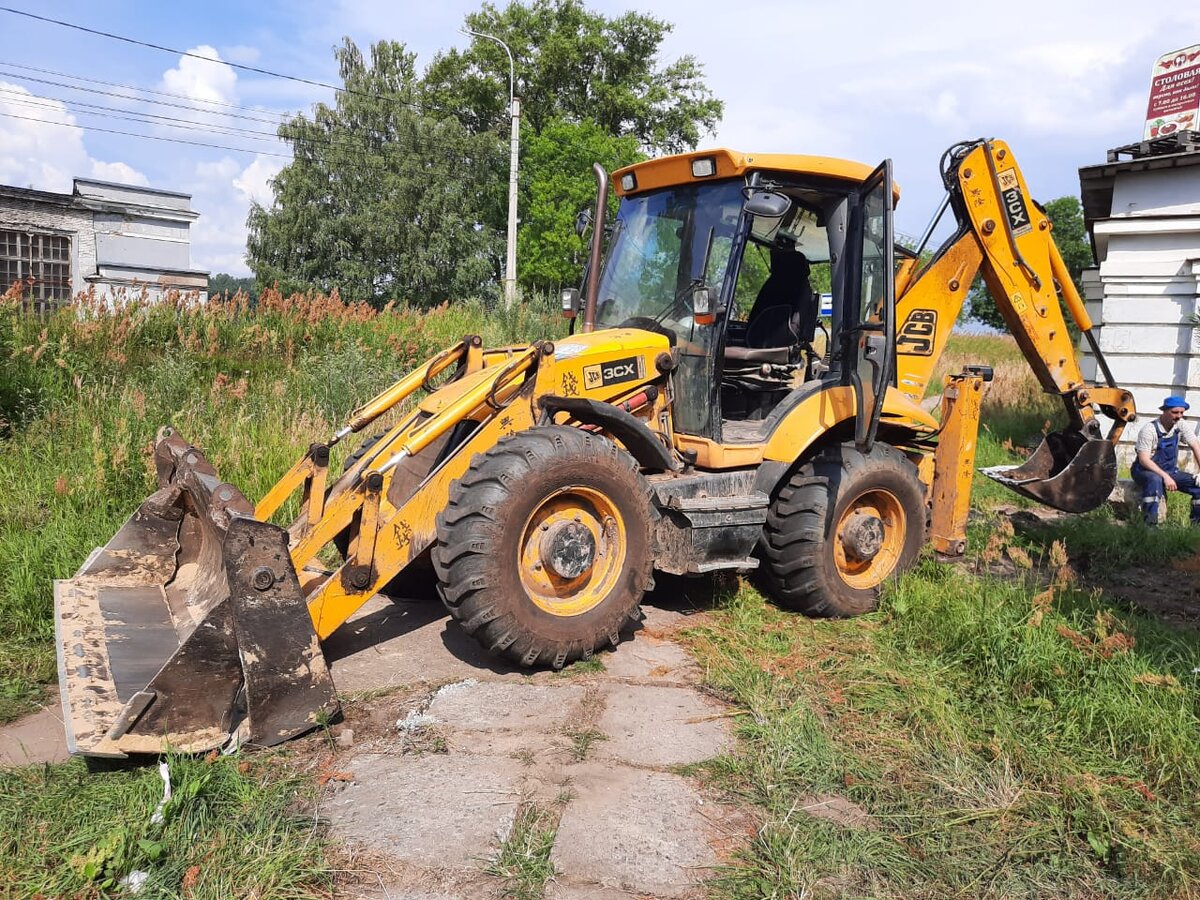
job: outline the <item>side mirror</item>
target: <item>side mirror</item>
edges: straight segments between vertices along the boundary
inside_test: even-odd
[[[580,302],[580,291],[576,288],[564,288],[561,293],[561,308],[563,317],[569,319],[575,319],[578,313]]]
[[[591,207],[584,207],[577,215],[575,222],[575,231],[578,237],[582,237],[585,233],[592,222],[593,218]]]
[[[710,325],[714,324],[716,316],[711,289],[705,285],[698,285],[692,289],[691,296],[694,322],[701,325]]]
[[[764,189],[754,189],[749,194],[743,207],[746,212],[757,217],[776,219],[782,218],[792,208],[792,200],[784,194],[775,191]]]

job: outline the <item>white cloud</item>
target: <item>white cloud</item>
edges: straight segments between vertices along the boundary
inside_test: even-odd
[[[173,93],[180,94],[194,100],[221,103],[235,103],[237,98],[237,75],[233,68],[221,61],[220,55],[216,49],[207,45],[201,45],[188,50],[193,56],[181,56],[178,66],[163,73],[162,82],[165,89]]]
[[[242,45],[233,45],[225,48],[225,58],[232,62],[244,65],[252,65],[258,63],[261,57],[261,52],[257,47]]]
[[[91,158],[84,144],[84,132],[72,126],[77,124],[76,119],[60,101],[35,95],[22,87],[0,81],[0,112],[5,114],[0,131],[0,183],[62,193],[71,191],[73,177],[90,177],[132,184],[149,185],[146,176],[124,162],[105,162]]]
[[[182,189],[193,193],[193,207],[202,215],[191,227],[192,265],[214,272],[224,272],[238,276],[250,274],[245,259],[247,231],[246,223],[251,201],[269,205],[272,199],[269,183],[287,161],[259,155],[245,166],[228,157],[195,165],[193,181]]]
[[[92,159],[90,175],[95,179],[137,186],[149,186],[149,182],[145,175],[123,162],[103,162]]]
[[[269,182],[284,168],[285,160],[257,155],[254,159],[238,177],[233,180],[233,185],[247,204],[253,202],[263,206],[270,206],[275,198]]]

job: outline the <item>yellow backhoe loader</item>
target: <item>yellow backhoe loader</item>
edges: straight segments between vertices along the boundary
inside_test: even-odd
[[[450,615],[489,650],[523,666],[561,667],[622,639],[657,571],[685,575],[756,569],[775,602],[808,614],[845,617],[873,608],[883,581],[912,562],[928,541],[942,554],[962,554],[985,367],[946,378],[938,417],[919,405],[973,279],[980,270],[1043,389],[1061,397],[1068,420],[1022,466],[989,474],[1023,494],[1064,511],[1085,511],[1102,503],[1116,481],[1115,441],[1136,415],[1131,395],[1115,385],[1091,334],[1089,318],[1011,152],[1000,140],[954,145],[941,160],[947,200],[959,227],[928,261],[893,241],[894,187],[890,160],[877,168],[821,157],[702,151],[644,162],[613,174],[621,204],[611,229],[595,223],[584,290],[563,294],[571,336],[492,350],[472,335],[434,357],[354,412],[345,427],[308,451],[256,505],[218,476],[199,450],[167,427],[154,448],[160,487],[74,577],[54,585],[60,681],[70,748],[89,756],[207,750],[235,742],[271,745],[311,728],[339,704],[319,644],[394,579],[430,568]],[[330,475],[330,448],[380,420],[391,424],[356,452],[341,475]],[[1084,382],[1059,299],[1094,350],[1105,383]],[[287,529],[270,522],[295,493],[302,512]],[[597,211],[607,210],[609,176],[597,166]],[[1102,435],[1101,412],[1116,424]]]

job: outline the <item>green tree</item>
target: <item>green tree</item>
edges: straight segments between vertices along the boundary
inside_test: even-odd
[[[518,237],[518,277],[523,286],[546,289],[578,284],[587,251],[586,243],[575,233],[575,221],[579,211],[594,204],[596,189],[591,165],[598,162],[611,171],[643,159],[635,136],[614,137],[592,121],[573,123],[559,120],[547,124],[540,132],[529,136],[523,147],[520,206],[522,224]]]
[[[469,30],[491,35],[509,44],[515,60],[516,93],[522,100],[522,117],[536,135],[556,121],[596,123],[605,133],[618,137],[632,134],[646,151],[657,154],[691,149],[719,120],[724,106],[704,85],[701,63],[688,54],[664,65],[659,62],[660,44],[673,27],[667,22],[632,11],[612,19],[586,9],[581,0],[535,0],[527,6],[514,1],[502,10],[488,3],[464,20]],[[425,76],[425,91],[430,106],[459,112],[472,128],[507,133],[508,119],[509,62],[505,50],[491,40],[475,37],[465,51],[451,50],[434,58]]]
[[[273,181],[274,203],[268,208],[254,204],[249,215],[248,258],[260,288],[278,283],[283,290],[338,290],[346,299],[401,300],[430,306],[446,299],[480,294],[494,285],[503,265],[503,237],[487,224],[498,220],[504,196],[505,147],[493,132],[473,133],[453,116],[432,114],[422,106],[420,84],[411,55],[401,43],[384,41],[372,46],[370,63],[347,38],[335,52],[344,86],[333,107],[318,103],[310,119],[301,114],[279,128],[279,134],[293,145],[294,158]]]
[[[1095,264],[1090,243],[1088,239],[1080,202],[1073,196],[1065,196],[1046,203],[1044,209],[1053,226],[1053,237],[1076,287],[1082,295],[1082,270]],[[970,318],[999,329],[1007,328],[993,298],[978,276],[968,295],[968,306],[966,313]],[[1068,327],[1074,330],[1073,321],[1068,317]]]
[[[255,279],[251,277],[236,277],[226,273],[216,273],[209,276],[208,293],[211,298],[220,295],[226,295],[231,296],[240,291],[246,294],[252,299],[256,298]]]

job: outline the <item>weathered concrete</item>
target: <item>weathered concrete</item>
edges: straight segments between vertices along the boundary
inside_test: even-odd
[[[59,706],[50,706],[42,710],[0,728],[0,766],[18,766],[39,763],[66,761],[69,757],[61,714]]]
[[[570,884],[556,879],[547,885],[545,896],[546,900],[641,900],[646,894],[634,894],[616,888],[595,884]]]
[[[596,746],[594,755],[598,758],[618,760],[633,765],[664,767],[700,762],[725,752],[732,745],[724,706],[690,688],[610,684],[603,689],[605,708],[596,725],[608,738]]]
[[[353,773],[354,781],[339,789],[322,807],[338,836],[396,857],[406,863],[438,868],[477,868],[492,855],[508,834],[521,798],[522,767],[518,761],[492,757],[484,764],[468,756],[447,755],[403,756],[363,754],[338,761],[338,768]]]
[[[623,642],[612,652],[602,657],[606,674],[612,677],[641,680],[649,679],[661,683],[694,683],[700,680],[700,671],[694,660],[678,644],[646,634],[638,634],[635,639]]]
[[[531,684],[479,683],[465,690],[456,690],[455,684],[440,689],[426,711],[430,716],[455,728],[474,730],[519,729],[525,731],[561,728],[571,717],[578,715],[578,707],[584,696],[584,688],[574,685],[555,686]]]
[[[499,847],[523,802],[561,816],[551,859],[561,872],[547,887],[545,896],[559,900],[632,900],[701,897],[701,883],[731,840],[724,823],[733,812],[706,802],[686,777],[648,770],[701,761],[724,752],[730,744],[730,723],[721,704],[695,690],[702,674],[685,650],[668,637],[699,607],[683,596],[648,608],[642,627],[614,651],[597,654],[604,668],[560,673],[522,671],[489,657],[432,601],[394,603],[377,597],[324,646],[337,684],[344,694],[407,686],[400,703],[381,697],[362,700],[344,726],[353,732],[353,747],[341,749],[335,768],[353,773],[354,783],[331,787],[332,796],[320,807],[342,845],[388,859],[417,878],[390,876],[386,866],[374,867],[391,897],[438,900],[499,895],[495,882],[480,872]],[[577,759],[576,733],[593,729],[605,736],[589,746],[585,762]],[[364,882],[363,896],[387,896]]]
[[[448,618],[445,608],[437,598],[396,602],[377,594],[344,625],[324,642],[323,648],[339,692],[344,694],[411,685],[437,683],[478,676],[482,673],[495,677],[520,680],[522,671],[488,655],[478,643]]]
[[[599,763],[584,763],[575,770],[572,780],[573,797],[561,818],[551,860],[568,884],[594,883],[661,898],[687,897],[719,861],[710,843],[711,831],[702,813],[705,801],[687,779],[671,774],[642,771]]]

